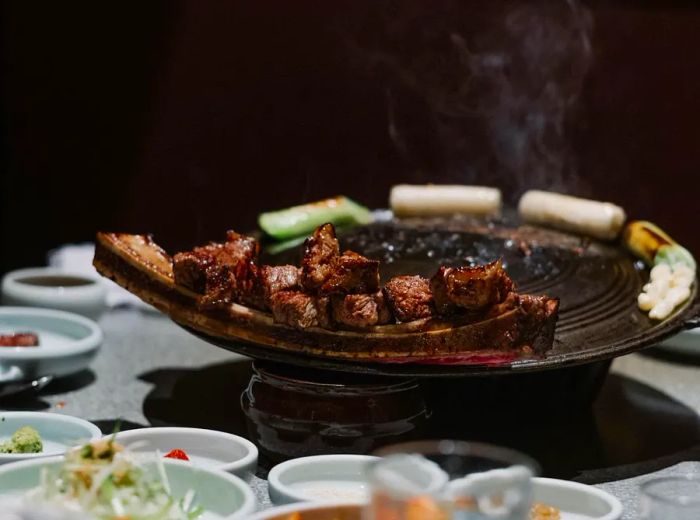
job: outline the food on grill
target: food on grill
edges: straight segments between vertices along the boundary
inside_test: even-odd
[[[623,241],[626,247],[650,266],[661,264],[673,265],[679,263],[684,264],[694,272],[696,268],[696,263],[691,253],[675,241],[666,233],[653,223],[646,221],[632,221],[625,228],[623,235]]]
[[[396,276],[390,280],[385,285],[383,290],[390,310],[398,322],[408,322],[430,317],[436,315],[435,302],[429,280],[421,276],[415,275]]]
[[[255,273],[255,266],[259,252],[259,244],[254,239],[240,235],[234,232],[228,232],[226,242],[221,244],[215,243],[196,248],[189,252],[179,253],[174,256],[172,270],[176,283],[197,293],[204,294],[208,302],[227,302],[234,301],[238,295],[244,292],[246,285],[251,283],[251,279]],[[253,294],[248,291],[246,295]]]
[[[346,251],[341,255],[333,259],[332,267],[328,276],[321,287],[320,292],[324,294],[351,294],[374,293],[379,290],[379,261],[370,259],[351,251]]]
[[[390,199],[390,206],[394,214],[399,217],[436,216],[462,213],[476,215],[491,215],[499,213],[501,209],[501,191],[495,188],[479,186],[451,185],[398,185],[391,188]]]
[[[365,207],[358,204],[347,197],[340,196],[277,211],[264,213],[259,216],[258,221],[260,228],[272,237],[278,240],[285,240],[306,235],[311,232],[317,227],[325,223],[331,223],[335,225],[366,224],[372,221],[371,212]]]
[[[146,236],[99,233],[94,264],[97,269],[183,324],[210,335],[280,348],[337,357],[350,357],[394,361],[399,359],[440,360],[453,357],[467,363],[472,355],[501,360],[540,354],[551,348],[558,311],[558,300],[551,298],[515,294],[514,285],[499,261],[476,267],[440,268],[431,281],[416,275],[397,276],[381,286],[378,261],[348,250],[342,253],[332,224],[323,224],[305,242],[300,267],[260,265],[258,258],[259,245],[252,239],[230,231],[224,243],[207,245],[169,257]]]
[[[20,332],[22,333],[0,334],[0,347],[34,347],[39,346],[39,339],[36,334],[28,332]]]
[[[481,266],[455,268],[441,267],[431,280],[430,284],[438,312],[448,314],[458,309],[465,309],[471,311],[481,311],[492,305],[502,303],[515,286],[503,269],[500,260]]]
[[[282,266],[263,266],[258,270],[259,276],[258,280],[259,288],[262,292],[262,298],[265,308],[269,308],[271,299],[273,295],[281,291],[301,290],[301,273],[300,268],[290,265],[284,265]]]
[[[619,206],[606,202],[602,202],[555,193],[537,190],[531,190],[524,193],[519,202],[518,210],[521,218],[526,222],[543,225],[590,236],[605,240],[611,240],[617,237],[624,224],[626,217],[624,210]]]
[[[643,287],[643,291],[638,295],[638,305],[641,310],[648,311],[650,319],[662,320],[668,317],[673,311],[677,307],[690,297],[690,290],[695,278],[695,273],[686,264],[678,263],[672,266],[665,264],[659,264],[652,268],[650,274],[650,281]]]
[[[329,305],[329,298],[311,295],[298,291],[282,291],[272,296],[270,304],[273,317],[275,322],[293,327],[299,329],[306,329],[312,327],[330,327],[331,323]]]
[[[623,234],[623,242],[630,251],[652,267],[649,280],[638,297],[638,306],[643,311],[648,311],[650,319],[659,320],[664,320],[672,313],[674,309],[690,298],[692,286],[695,280],[696,263],[691,253],[677,243],[667,234],[657,226],[648,221],[632,221],[626,227]]]
[[[386,324],[391,321],[391,315],[386,303],[384,295],[382,291],[378,291],[373,294],[357,294],[335,295],[331,297],[332,320],[342,326],[352,328],[365,329],[373,326]]]
[[[304,254],[302,260],[302,285],[305,290],[310,291],[316,291],[325,283],[332,273],[334,260],[339,256],[340,247],[335,233],[335,229],[333,225],[328,223],[318,227],[304,244]]]

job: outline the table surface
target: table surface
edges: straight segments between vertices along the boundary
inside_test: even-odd
[[[105,314],[99,322],[105,334],[105,341],[90,370],[53,383],[36,396],[19,401],[1,403],[4,409],[46,410],[78,416],[93,421],[107,431],[118,417],[126,427],[176,425],[215,428],[245,435],[245,428],[240,410],[240,393],[215,391],[222,385],[202,384],[204,380],[220,378],[227,380],[225,388],[245,388],[250,372],[250,360],[200,341],[158,313],[132,309],[116,309]],[[672,358],[667,355],[646,353],[630,355],[616,359],[599,398],[590,410],[582,412],[585,434],[562,439],[556,454],[589,450],[588,444],[595,444],[596,454],[587,460],[579,458],[568,475],[558,475],[593,484],[616,481],[649,473],[686,460],[700,460],[700,380],[697,360]],[[267,505],[264,481],[257,479],[254,483],[260,499]],[[578,419],[567,418],[567,422],[578,429]],[[188,389],[188,395],[183,396],[183,388]],[[199,383],[202,390],[193,392]],[[531,453],[537,458],[543,454]]]

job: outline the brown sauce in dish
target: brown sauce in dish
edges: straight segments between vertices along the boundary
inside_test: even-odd
[[[17,282],[29,285],[48,287],[73,287],[90,285],[95,283],[94,281],[86,278],[81,278],[73,276],[58,275],[56,276],[33,276],[17,279]]]

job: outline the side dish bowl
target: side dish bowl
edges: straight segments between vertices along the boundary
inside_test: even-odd
[[[43,451],[39,453],[0,453],[0,464],[4,464],[29,459],[45,458],[51,456],[61,455],[74,446],[87,441],[100,438],[103,434],[97,426],[83,419],[56,413],[36,412],[0,412],[0,441],[4,442],[11,437],[14,432],[20,428],[27,426],[34,428],[40,435],[43,445]]]
[[[289,460],[273,467],[268,476],[269,493],[272,502],[276,504],[284,504],[303,501],[330,501],[347,500],[361,502],[368,499],[369,486],[366,477],[366,467],[379,458],[363,455],[320,455]]]
[[[39,345],[34,347],[0,347],[0,383],[32,379],[46,375],[57,377],[63,377],[86,369],[96,354],[103,340],[103,334],[100,328],[95,322],[77,314],[55,310],[23,307],[0,307],[0,334],[28,332],[36,334],[39,340]]]
[[[2,300],[4,305],[17,305],[57,309],[76,313],[97,320],[106,308],[106,287],[101,280],[77,273],[62,269],[49,267],[39,267],[13,271],[5,275],[2,281]]]
[[[216,469],[231,473],[248,480],[255,472],[258,458],[258,449],[253,443],[241,437],[229,433],[206,429],[179,427],[157,427],[155,428],[144,428],[124,431],[117,434],[117,441],[135,451],[152,451],[157,450],[164,454],[176,449],[184,450],[193,465],[207,469]]]
[[[200,520],[241,520],[250,518],[255,510],[255,498],[251,488],[239,478],[226,472],[201,468],[182,461],[166,460],[163,465],[173,497],[182,498],[190,491],[194,491],[197,502],[204,510]],[[15,497],[40,485],[42,469],[55,470],[61,465],[64,457],[55,457],[47,459],[21,462],[0,468],[0,499]]]

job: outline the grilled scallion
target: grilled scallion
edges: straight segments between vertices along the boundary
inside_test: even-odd
[[[272,212],[267,212],[260,215],[258,219],[259,226],[266,233],[277,240],[285,240],[309,234],[318,226],[329,222],[339,226],[368,223],[372,221],[371,212],[365,207],[358,204],[347,197],[340,196]]]

